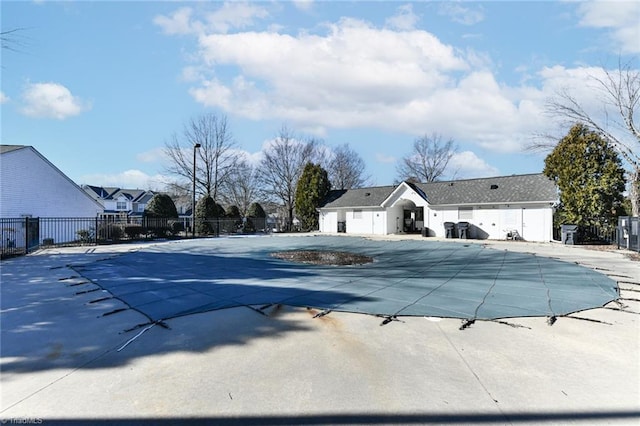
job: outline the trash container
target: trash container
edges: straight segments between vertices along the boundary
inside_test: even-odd
[[[427,227],[423,227],[421,233],[423,238],[424,237],[428,237],[429,235],[429,229]]]
[[[577,237],[578,225],[561,225],[561,233],[562,243],[568,245],[575,245],[577,242]]]
[[[469,229],[469,223],[467,222],[458,222],[457,226],[458,230],[459,238],[462,239],[468,239],[469,237],[468,233]]]
[[[337,223],[338,233],[346,233],[346,222],[344,221],[338,221]]]
[[[448,238],[455,238],[455,224],[452,222],[444,222],[445,232],[445,237]]]

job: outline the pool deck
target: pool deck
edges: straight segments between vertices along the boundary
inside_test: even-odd
[[[151,245],[126,245],[52,249],[1,262],[0,419],[5,421],[42,420],[44,424],[81,424],[89,421],[104,424],[479,424],[639,424],[640,415],[640,262],[627,259],[624,251],[602,251],[550,243],[456,240],[449,244],[484,244],[488,247],[575,262],[600,271],[619,283],[621,301],[559,318],[550,326],[547,317],[526,317],[468,323],[461,320],[430,317],[401,317],[382,326],[383,318],[340,311],[317,317],[318,310],[278,305],[265,309],[264,316],[246,306],[188,315],[125,331],[149,319],[114,298],[96,302],[102,292],[67,266],[97,261]],[[415,236],[392,236],[389,240],[420,239]]]

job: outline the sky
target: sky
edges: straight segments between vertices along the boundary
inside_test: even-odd
[[[226,117],[238,149],[255,162],[284,125],[301,137],[322,139],[329,148],[347,143],[364,159],[370,185],[391,185],[397,180],[397,162],[410,153],[416,137],[437,134],[458,144],[448,178],[470,178],[543,172],[545,155],[525,149],[541,134],[565,135],[569,126],[545,112],[545,105],[559,90],[568,90],[597,115],[602,107],[601,93],[594,89],[594,78],[640,55],[640,2],[514,1],[471,2],[337,1],[298,0],[241,2],[129,1],[1,1],[0,6],[2,32],[11,31],[8,48],[1,49],[0,143],[33,146],[77,184],[160,190],[167,179],[163,146],[175,133],[179,138],[188,120],[210,112]]]

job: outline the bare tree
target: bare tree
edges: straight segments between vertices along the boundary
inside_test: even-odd
[[[12,51],[16,51],[17,53],[19,47],[24,47],[25,43],[24,38],[21,33],[26,29],[24,28],[16,28],[0,32],[0,42],[2,49],[6,49]]]
[[[245,216],[250,205],[260,199],[262,193],[258,177],[257,168],[253,167],[250,163],[243,159],[236,164],[230,175],[230,178],[223,187],[221,192],[222,200],[228,205],[234,205],[238,207],[243,217]]]
[[[306,141],[300,139],[284,125],[273,143],[263,151],[263,156],[259,171],[259,178],[265,192],[272,198],[282,203],[287,211],[288,218],[285,228],[291,230],[293,222],[293,212],[297,183],[306,163],[313,162],[318,155],[317,143],[314,139]]]
[[[423,182],[431,182],[436,181],[446,172],[449,162],[458,149],[453,140],[454,139],[443,140],[442,135],[434,133],[431,136],[427,135],[422,136],[414,141],[413,150],[408,156],[403,157],[397,168],[397,172],[400,180],[405,180],[416,179]]]
[[[365,171],[365,164],[363,159],[346,143],[333,149],[332,156],[327,165],[327,169],[332,188],[342,190],[354,188],[358,188],[364,186],[370,177],[364,175]]]
[[[165,171],[184,180],[186,187],[193,179],[194,168],[193,159],[194,146],[199,145],[196,151],[196,181],[197,191],[205,195],[209,195],[216,201],[219,196],[219,190],[228,180],[238,161],[238,152],[235,148],[236,144],[228,127],[226,117],[213,114],[205,114],[191,120],[185,125],[181,139],[175,133],[165,145],[164,151],[170,162]]]
[[[620,154],[627,166],[627,171],[629,184],[629,195],[632,206],[632,214],[637,217],[640,213],[640,129],[637,122],[640,102],[640,70],[633,68],[631,62],[624,64],[619,62],[618,69],[613,71],[605,70],[603,77],[591,76],[595,88],[600,94],[603,108],[601,117],[586,111],[580,101],[567,89],[559,90],[555,96],[547,101],[546,110],[552,116],[561,118],[568,124],[581,123],[601,136],[613,148]],[[538,142],[529,147],[534,150],[551,149],[556,145],[558,138],[554,141]]]

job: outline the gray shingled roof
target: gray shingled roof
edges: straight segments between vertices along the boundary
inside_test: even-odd
[[[396,187],[394,186],[384,186],[380,187],[374,187],[345,190],[335,190],[330,192],[322,207],[333,208],[358,207],[371,207],[380,206],[385,199],[389,196]]]
[[[13,151],[25,148],[27,147],[23,145],[0,145],[0,154],[2,154]]]
[[[452,181],[412,184],[424,192],[430,205],[447,205],[519,203],[530,202],[555,202],[557,198],[557,190],[554,182],[542,174],[530,174]],[[346,191],[332,191],[322,207],[327,208],[366,207],[380,206],[385,199],[392,193],[396,186],[378,187],[354,189]]]

